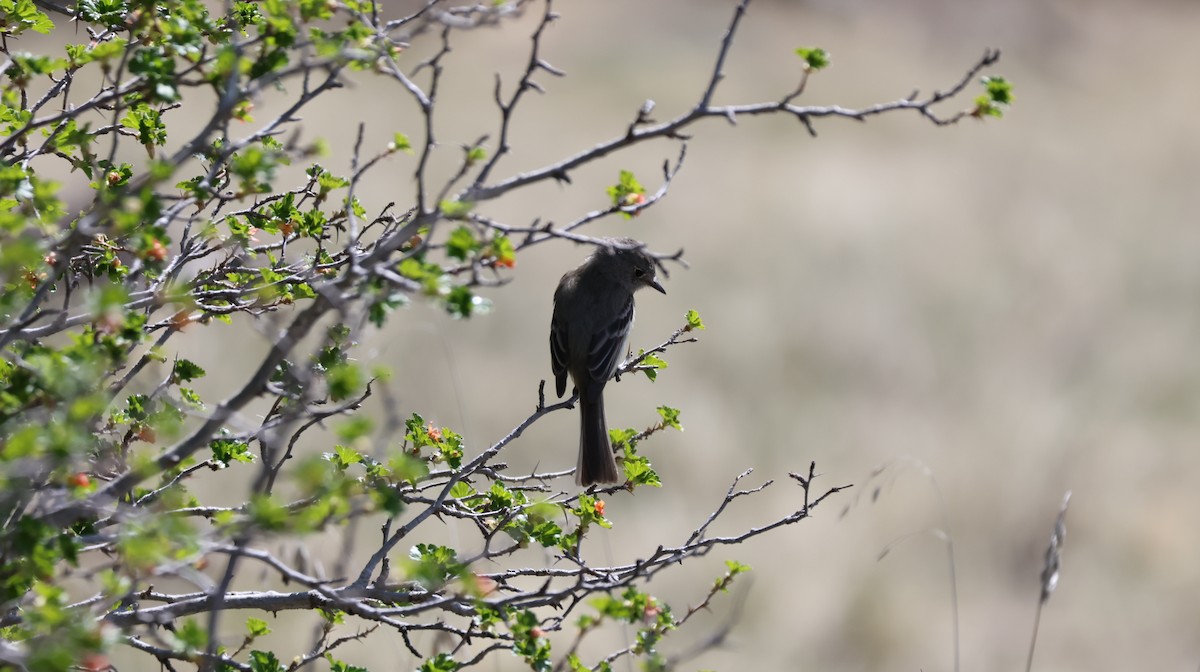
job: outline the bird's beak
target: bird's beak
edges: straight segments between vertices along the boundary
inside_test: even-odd
[[[666,291],[664,287],[658,282],[656,278],[650,278],[647,282],[648,285],[659,292],[665,295]]]

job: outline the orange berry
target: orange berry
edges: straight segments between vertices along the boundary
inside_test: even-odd
[[[495,592],[498,588],[498,584],[495,580],[485,577],[477,575],[473,575],[476,590],[480,596],[486,596]]]
[[[84,655],[80,663],[80,667],[87,672],[100,672],[104,670],[109,670],[114,669],[105,655],[97,652],[92,652]]]
[[[152,243],[150,247],[145,253],[147,259],[158,262],[165,260],[168,255],[168,251],[161,241],[155,239]]]
[[[182,330],[193,321],[188,310],[180,310],[171,317],[170,323],[172,328],[176,330]]]

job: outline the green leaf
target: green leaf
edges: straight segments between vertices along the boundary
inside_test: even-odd
[[[612,527],[612,523],[604,517],[604,511],[605,505],[604,501],[588,494],[581,494],[577,501],[577,507],[569,511],[579,519],[579,525],[581,530],[585,528],[591,523],[595,523],[607,529]]]
[[[608,187],[606,191],[612,201],[613,206],[622,210],[635,208],[646,202],[645,189],[629,170],[620,170],[619,179],[616,185]],[[621,214],[626,218],[632,217],[632,213],[626,211]]]
[[[143,103],[139,103],[130,109],[121,120],[122,126],[136,131],[139,142],[154,156],[152,148],[165,143],[167,136],[167,130],[162,121],[160,112]]]
[[[515,251],[514,247],[508,237],[500,235],[494,238],[490,244],[488,252],[493,259],[495,267],[512,268],[516,265]]]
[[[440,590],[448,581],[467,575],[467,567],[458,560],[456,551],[449,547],[432,544],[418,544],[410,550],[407,571],[408,576],[430,590]]]
[[[178,639],[186,648],[191,650],[202,651],[206,648],[208,641],[207,630],[195,619],[186,619],[176,628],[175,635]]]
[[[750,571],[751,567],[734,560],[726,560],[725,563],[731,575],[735,575]]]
[[[530,536],[536,541],[544,547],[549,548],[555,547],[560,543],[562,536],[562,530],[557,523],[547,520],[536,524],[530,531]]]
[[[216,439],[210,443],[210,448],[212,452],[212,459],[217,462],[227,465],[232,461],[236,461],[246,463],[251,463],[255,461],[255,456],[249,452],[250,448],[248,443],[226,439]]]
[[[388,460],[388,467],[392,473],[394,479],[399,482],[407,482],[414,485],[428,476],[429,468],[426,461],[405,453],[401,453]]]
[[[262,529],[270,531],[281,531],[286,529],[291,517],[291,512],[271,495],[255,494],[247,507],[247,512],[253,522]]]
[[[179,359],[174,363],[172,377],[172,382],[177,383],[184,382],[188,382],[206,375],[205,370],[190,360],[184,359]]]
[[[334,401],[342,401],[357,393],[363,388],[364,384],[362,372],[358,366],[352,363],[344,362],[331,367],[326,375],[330,398]]]
[[[440,653],[424,662],[420,667],[418,672],[455,672],[460,669],[461,664],[454,660],[451,655],[444,653]]]
[[[646,354],[644,358],[637,364],[637,369],[642,371],[652,383],[657,380],[658,370],[663,369],[668,367],[668,363],[655,354]],[[638,356],[640,357],[645,354],[645,350],[640,350]]]
[[[127,66],[132,74],[141,76],[146,81],[146,89],[151,99],[160,102],[176,102],[179,98],[177,87],[179,81],[175,68],[175,59],[162,47],[158,45],[137,49],[134,53]]]
[[[82,19],[90,23],[95,23],[107,26],[110,28],[125,27],[125,21],[126,15],[129,10],[128,5],[122,0],[92,0],[78,3],[78,10]]]
[[[818,47],[798,47],[795,52],[805,63],[805,69],[814,71],[822,69],[830,65],[831,58],[828,52],[822,48]]]
[[[459,318],[467,318],[479,314],[485,314],[491,310],[491,302],[485,298],[475,295],[468,287],[460,285],[450,290],[445,299],[446,310],[453,316]]]
[[[439,205],[439,209],[446,218],[451,219],[461,219],[466,217],[474,207],[474,203],[469,201],[453,200],[443,200]]]
[[[638,430],[631,428],[626,428],[622,429],[609,429],[609,436],[611,444],[615,447],[621,447],[627,443],[631,443],[633,438],[638,434]]]
[[[437,437],[433,437],[435,432],[431,431],[429,435],[434,439],[434,443],[439,453],[438,458],[454,469],[459,469],[463,455],[463,437],[447,427],[436,430]]]
[[[451,257],[463,261],[467,260],[471,255],[482,247],[470,229],[464,226],[460,226],[451,233],[447,242],[447,254]]]
[[[274,653],[255,650],[250,652],[250,666],[251,672],[282,672],[286,669],[280,663]]]
[[[397,131],[394,135],[393,140],[388,146],[389,151],[404,151],[410,154],[414,153],[409,138],[404,134]]]
[[[329,661],[330,672],[368,672],[367,668],[346,664],[348,663],[334,659],[330,653],[326,653],[325,658]]]
[[[666,406],[659,406],[657,410],[665,427],[671,427],[681,431],[684,429],[679,422],[680,410]]]
[[[349,443],[366,436],[373,430],[373,420],[365,415],[360,414],[353,416],[336,427],[335,432],[341,440]]]
[[[984,76],[981,80],[991,101],[1000,105],[1011,105],[1015,99],[1012,89],[1012,85],[1004,77],[998,76]]]
[[[246,622],[247,634],[251,639],[269,634],[271,631],[266,622],[260,619],[253,617],[249,617]]]
[[[725,564],[729,570],[714,582],[714,588],[725,593],[735,577],[743,573],[750,571],[750,567],[735,560],[726,560]]]
[[[0,11],[5,16],[0,21],[0,32],[16,35],[27,29],[31,29],[38,33],[47,34],[54,28],[54,24],[48,16],[37,8],[32,0],[6,0],[0,3]]]
[[[986,76],[980,79],[986,91],[975,98],[975,106],[970,115],[980,118],[987,116],[999,118],[1003,117],[1004,109],[1011,105],[1015,99],[1012,89],[1012,85],[1005,78],[997,76]]]
[[[463,499],[470,497],[476,493],[475,489],[469,484],[464,481],[458,481],[451,489],[449,496],[454,499]]]
[[[357,451],[342,445],[336,445],[332,453],[325,453],[324,456],[327,460],[334,464],[339,471],[344,471],[352,465],[363,462],[364,458],[362,454]]]
[[[645,485],[655,487],[662,487],[661,479],[645,456],[628,453],[622,463],[626,481],[634,486]]]
[[[197,409],[203,410],[204,404],[201,398],[193,389],[182,387],[180,387],[178,391],[182,400]]]
[[[513,644],[512,649],[515,654],[523,658],[527,665],[536,672],[548,672],[553,668],[550,657],[551,643],[540,627],[540,622],[535,613],[529,609],[516,613],[509,624],[513,635]]]
[[[685,327],[685,331],[698,330],[703,330],[706,328],[702,321],[698,312],[694,310],[688,310],[685,316],[688,325]]]
[[[345,623],[345,612],[338,610],[319,608],[318,611],[323,619],[330,624],[335,625],[340,625]]]

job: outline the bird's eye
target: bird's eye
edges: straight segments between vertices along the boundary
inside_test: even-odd
[[[639,268],[640,269],[635,269],[634,273],[636,278],[643,278],[645,275],[645,271]]]

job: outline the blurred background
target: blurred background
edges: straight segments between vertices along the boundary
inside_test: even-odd
[[[740,598],[746,605],[726,642],[682,669],[949,670],[953,664],[953,622],[957,616],[963,670],[1020,670],[1027,654],[1045,549],[1063,492],[1073,490],[1061,581],[1041,620],[1036,669],[1195,669],[1200,662],[1200,308],[1200,97],[1195,50],[1200,4],[1189,2],[923,0],[757,2],[744,20],[715,102],[769,102],[792,90],[800,71],[795,46],[824,46],[834,59],[797,102],[859,107],[951,86],[989,46],[1004,50],[995,73],[1014,81],[1017,101],[1004,119],[937,129],[916,114],[890,114],[864,123],[818,120],[816,140],[790,117],[708,121],[692,128],[686,163],[663,201],[635,219],[605,221],[583,233],[634,236],[662,253],[684,247],[690,270],[672,268],[667,295],[641,294],[633,346],[646,348],[664,340],[694,308],[708,325],[699,343],[672,349],[657,383],[631,376],[609,388],[609,426],[650,426],[660,403],[680,408],[686,432],[664,434],[643,445],[667,486],[608,498],[612,531],[597,530],[583,550],[596,564],[646,556],[658,543],[677,544],[717,506],[736,474],[753,467],[747,486],[775,478],[774,486],[733,506],[718,532],[734,532],[798,509],[801,491],[785,474],[817,464],[818,486],[855,485],[814,511],[814,518],[666,573],[646,588],[681,612],[699,601],[730,558],[750,564],[752,575],[663,645],[668,654],[683,651],[725,623]],[[517,114],[512,145],[495,178],[535,168],[624,132],[645,98],[657,101],[656,118],[672,117],[696,102],[735,4],[731,0],[562,1],[542,55],[568,77],[539,76],[548,94],[530,96]],[[588,254],[584,247],[556,241],[521,254],[510,285],[490,293],[492,313],[454,322],[434,306],[412,305],[363,342],[362,359],[394,367],[401,409],[462,431],[473,453],[501,437],[535,407],[538,381],[550,377],[547,337],[554,283]],[[462,155],[458,147],[496,129],[493,73],[511,87],[523,66],[540,4],[524,18],[456,37],[441,95],[436,170],[449,175]],[[481,206],[480,211],[512,225],[567,221],[608,203],[603,189],[629,168],[653,191],[677,146],[661,141],[573,172],[571,185],[542,185]],[[404,91],[383,79],[366,79],[306,112],[306,133],[333,143],[327,167],[345,173],[356,119],[367,123],[368,145],[382,147],[396,130],[420,138],[420,119]],[[515,471],[574,466],[578,417],[563,411],[541,421],[502,455]],[[370,211],[409,199],[414,158],[398,155],[360,194]],[[396,638],[378,635],[342,658],[377,670],[419,666]],[[210,378],[241,381],[240,358],[207,334],[190,334],[191,347],[210,347]],[[613,631],[584,648],[593,660],[633,635]],[[472,539],[449,523],[428,523],[426,533]],[[937,529],[952,538],[956,564],[952,578]],[[484,669],[520,669],[518,659],[501,656]],[[977,84],[943,113],[970,106]],[[417,40],[412,63],[432,47]],[[951,609],[952,580],[957,584],[958,616]]]

